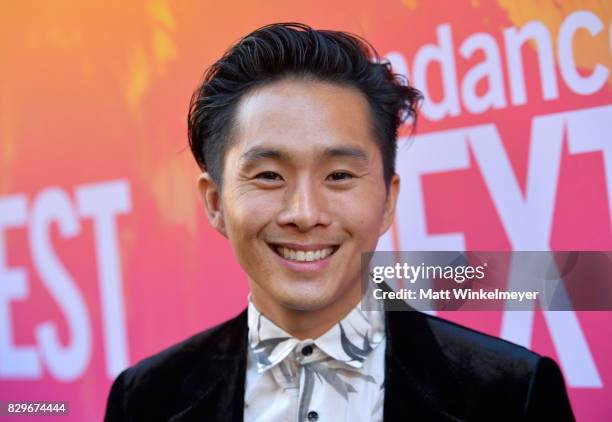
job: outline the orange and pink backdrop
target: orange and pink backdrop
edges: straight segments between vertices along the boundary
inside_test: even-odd
[[[347,30],[366,37],[400,71],[427,94],[415,141],[400,140],[398,167],[403,186],[395,227],[380,240],[379,249],[416,250],[608,250],[612,248],[612,3],[601,1],[468,0],[440,2],[415,0],[377,1],[239,2],[140,0],[136,1],[94,1],[14,2],[3,6],[0,23],[0,400],[69,400],[71,421],[101,420],[110,383],[121,369],[171,344],[238,313],[246,305],[247,285],[227,243],[207,224],[194,187],[198,170],[187,147],[186,120],[188,100],[203,72],[235,40],[259,26],[276,21],[302,21],[318,28]],[[579,421],[612,420],[612,314],[605,312],[537,312],[447,313],[443,316],[528,346],[559,361]]]

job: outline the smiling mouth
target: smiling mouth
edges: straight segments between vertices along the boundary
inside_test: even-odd
[[[296,262],[313,262],[325,259],[332,255],[339,249],[339,245],[324,247],[317,249],[296,249],[281,245],[275,245],[271,244],[270,247],[275,253],[285,259]]]

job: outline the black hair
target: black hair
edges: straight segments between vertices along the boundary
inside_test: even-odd
[[[356,87],[367,98],[370,108],[373,126],[383,161],[384,177],[387,188],[395,171],[398,127],[401,123],[410,119],[414,127],[417,115],[417,108],[422,98],[421,93],[406,82],[403,76],[392,73],[390,62],[381,60],[373,46],[361,37],[346,32],[326,30],[316,30],[305,24],[292,22],[266,25],[245,36],[227,50],[223,56],[206,71],[202,82],[191,97],[188,118],[188,137],[191,150],[200,168],[209,173],[217,185],[221,187],[225,155],[231,143],[235,112],[240,99],[251,89],[288,77],[295,77]]]

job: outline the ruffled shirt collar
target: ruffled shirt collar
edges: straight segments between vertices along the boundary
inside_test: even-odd
[[[368,356],[385,337],[385,326],[384,313],[380,311],[362,311],[360,303],[343,319],[318,338],[301,340],[291,336],[258,311],[249,295],[248,314],[248,325],[249,331],[248,338],[249,346],[254,356],[258,372],[262,373],[279,364],[295,349],[299,351],[305,347],[313,344],[328,356],[337,362],[343,363],[349,368],[360,369]]]

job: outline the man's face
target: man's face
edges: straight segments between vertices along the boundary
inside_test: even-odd
[[[238,261],[247,274],[256,305],[267,304],[298,311],[315,311],[345,303],[344,309],[354,306],[360,298],[360,253],[375,250],[379,236],[389,228],[393,214],[400,180],[395,176],[387,193],[383,176],[382,158],[373,135],[367,100],[358,90],[329,83],[287,79],[257,89],[244,97],[237,108],[234,144],[226,153],[222,193],[208,215],[218,230],[228,237]]]

